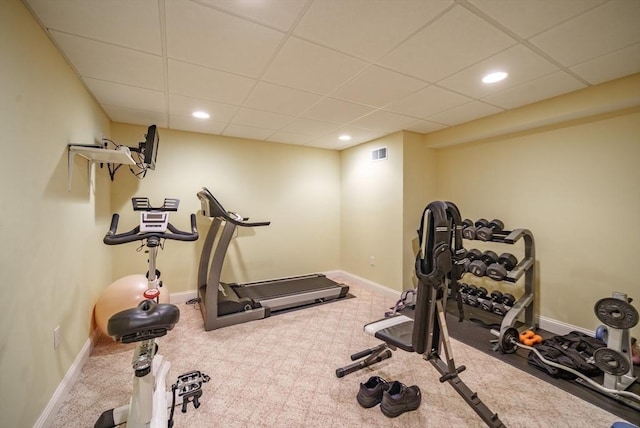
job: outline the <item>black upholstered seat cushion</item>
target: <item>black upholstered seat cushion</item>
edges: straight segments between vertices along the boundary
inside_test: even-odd
[[[392,346],[394,346],[408,352],[414,352],[412,341],[412,336],[414,323],[412,319],[403,315],[400,315],[383,319],[367,324],[364,329],[368,333]]]

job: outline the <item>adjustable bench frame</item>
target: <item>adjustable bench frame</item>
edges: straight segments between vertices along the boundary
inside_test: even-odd
[[[463,273],[462,261],[465,251],[462,246],[462,229],[460,213],[454,203],[437,201],[428,204],[423,213],[418,235],[420,247],[416,260],[416,274],[418,278],[418,288],[413,319],[403,314],[379,320],[365,325],[364,330],[384,342],[379,345],[362,351],[350,356],[354,363],[336,370],[336,376],[341,377],[391,357],[392,351],[399,348],[405,351],[419,353],[437,369],[440,374],[439,382],[448,382],[489,427],[504,427],[497,414],[492,412],[468,386],[460,379],[459,374],[467,368],[463,365],[456,367],[453,356],[445,315],[445,300],[451,287],[451,296],[457,298],[461,322],[463,318],[462,307],[457,284]],[[444,350],[444,361],[440,356]]]

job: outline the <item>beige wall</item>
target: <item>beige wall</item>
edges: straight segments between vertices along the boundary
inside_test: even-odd
[[[161,143],[157,169],[141,182],[122,167],[111,184],[104,169],[97,169],[95,178],[87,177],[87,162],[75,157],[71,192],[67,190],[67,143],[91,143],[104,134],[126,146],[140,142],[146,127],[111,124],[19,0],[1,0],[0,7],[0,230],[1,234],[0,282],[0,427],[33,426],[92,331],[92,306],[103,288],[115,278],[144,270],[145,257],[131,246],[106,247],[101,242],[113,211],[122,213],[121,227],[131,227],[138,221],[130,206],[130,197],[146,195],[156,204],[165,196],[181,198],[183,205],[172,221],[181,228],[188,227],[188,214],[200,209],[195,193],[207,185],[227,208],[257,220],[272,220],[270,227],[239,233],[232,245],[222,280],[244,281],[302,273],[341,269],[399,291],[413,286],[413,241],[423,207],[432,199],[448,199],[458,204],[464,217],[501,217],[509,227],[529,227],[537,238],[540,315],[591,330],[598,324],[592,312],[593,302],[617,289],[640,299],[640,222],[640,146],[639,75],[422,137],[404,131],[340,152],[160,129]],[[158,258],[163,277],[172,292],[195,290],[195,271],[202,240],[195,243],[168,243]],[[371,149],[387,146],[390,159],[371,163]],[[53,351],[53,329],[59,325],[63,334],[60,349]],[[198,218],[203,236],[209,221]]]
[[[403,133],[399,132],[346,150],[341,152],[341,169],[342,173],[340,194],[341,200],[341,269],[396,290],[402,290],[403,286],[402,272],[403,238],[402,206],[403,196]],[[371,151],[382,147],[387,147],[388,160],[371,161]],[[370,262],[371,257],[375,258],[374,266]]]
[[[116,174],[111,197],[113,210],[120,213],[122,229],[127,231],[138,223],[138,216],[131,211],[131,196],[148,196],[153,205],[160,205],[165,196],[181,199],[180,210],[171,216],[171,222],[181,229],[189,228],[189,214],[197,212],[201,206],[196,194],[202,187],[207,187],[227,210],[237,212],[253,221],[271,220],[271,226],[251,229],[241,228],[231,243],[223,271],[222,281],[241,282],[339,269],[340,265],[339,252],[340,232],[340,165],[337,151],[160,129],[160,142],[156,171],[149,171],[145,180],[138,180],[126,169]],[[158,265],[165,283],[171,292],[195,291],[198,261],[204,239],[194,243],[168,242],[158,256]],[[146,271],[146,257],[134,252],[136,243],[112,248],[114,256],[113,278]],[[120,144],[132,145],[141,140],[147,128],[116,123],[112,125],[113,139]],[[199,233],[204,237],[211,222],[198,214]]]
[[[519,227],[531,229],[536,239],[538,282],[537,286],[539,315],[594,331],[599,323],[592,309],[596,301],[616,291],[627,293],[637,301],[640,297],[640,183],[640,109],[636,107],[594,117],[512,135],[487,139],[479,143],[451,147],[437,151],[438,175],[438,198],[456,201],[464,218],[501,218],[508,229]],[[636,80],[631,79],[629,89],[637,92]],[[431,135],[430,142],[436,141],[437,136]],[[607,98],[598,101],[606,104]]]
[[[109,220],[109,181],[99,174],[91,193],[87,173],[87,162],[77,158],[73,164],[74,176],[71,192],[67,190],[67,143],[90,143],[110,131],[110,122],[20,1],[16,0],[1,0],[0,6],[0,336],[0,427],[28,427],[34,424],[93,330],[92,313],[94,302],[111,275],[110,255],[101,241]],[[53,350],[53,330],[57,325],[61,328],[61,344],[57,350]]]
[[[417,234],[423,210],[429,202],[436,199],[436,185],[437,175],[436,150],[424,147],[423,135],[404,131],[403,136],[403,198],[402,202],[403,242],[403,254],[402,263],[403,281],[403,290],[417,288],[417,279],[415,275],[415,260],[418,249]]]

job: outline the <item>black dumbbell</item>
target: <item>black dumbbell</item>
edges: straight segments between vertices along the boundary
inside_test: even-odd
[[[476,230],[476,239],[484,241],[490,241],[493,237],[494,233],[502,231],[504,228],[504,223],[498,219],[494,219],[490,222],[489,222],[484,226]]]
[[[496,263],[489,265],[486,270],[486,275],[493,279],[497,281],[501,281],[507,276],[508,272],[515,268],[517,266],[518,262],[517,258],[513,255],[509,253],[502,253],[499,257]]]
[[[490,295],[482,301],[480,305],[482,309],[491,312],[493,311],[493,307],[496,302],[501,302],[501,301],[503,297],[501,292],[497,290],[493,290]]]
[[[500,302],[495,302],[492,309],[493,312],[499,315],[504,315],[512,308],[515,303],[515,298],[512,294],[508,293],[504,293]]]
[[[476,221],[472,226],[471,220],[463,220],[463,224],[465,224],[464,222],[468,222],[468,226],[464,228],[462,232],[464,238],[472,240],[476,239],[477,231],[481,228],[485,227],[489,224],[487,220],[482,218]]]
[[[479,305],[478,298],[478,287],[474,285],[470,284],[472,285],[468,285],[468,294],[467,303],[471,306],[477,306]]]
[[[468,271],[477,276],[484,276],[486,272],[488,266],[498,261],[498,256],[494,251],[486,250],[480,257],[480,259],[475,260],[471,262],[468,267]]]
[[[464,303],[466,304],[468,300],[468,285],[465,283],[460,283],[459,286],[459,292],[461,297],[462,303]]]
[[[488,296],[488,291],[483,287],[478,287],[476,294],[477,300],[477,305],[474,306],[480,306],[483,310],[486,303],[486,302],[490,300]]]
[[[477,249],[470,249],[465,255],[465,257],[462,262],[464,267],[464,271],[467,272],[469,268],[469,264],[475,260],[479,259],[482,255],[481,251]]]
[[[466,228],[471,227],[473,227],[473,223],[472,220],[468,219],[464,219],[462,222],[462,229],[463,237],[467,238],[466,237],[465,232],[464,232]]]
[[[486,288],[482,287],[477,287],[473,285],[469,287],[471,287],[472,291],[469,295],[468,302],[469,305],[476,307],[480,306],[483,300],[486,299],[487,293]]]

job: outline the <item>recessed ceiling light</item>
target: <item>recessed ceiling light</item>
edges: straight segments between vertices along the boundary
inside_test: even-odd
[[[344,141],[349,141],[351,138],[351,136],[344,134],[346,135],[341,135],[339,136],[339,140]]]
[[[497,72],[495,72],[485,75],[481,80],[485,83],[494,83],[505,79],[508,75],[506,72],[502,72],[501,71]]]
[[[194,116],[194,117],[202,119],[206,119],[210,118],[210,115],[207,113],[203,111],[196,111],[191,114]]]

